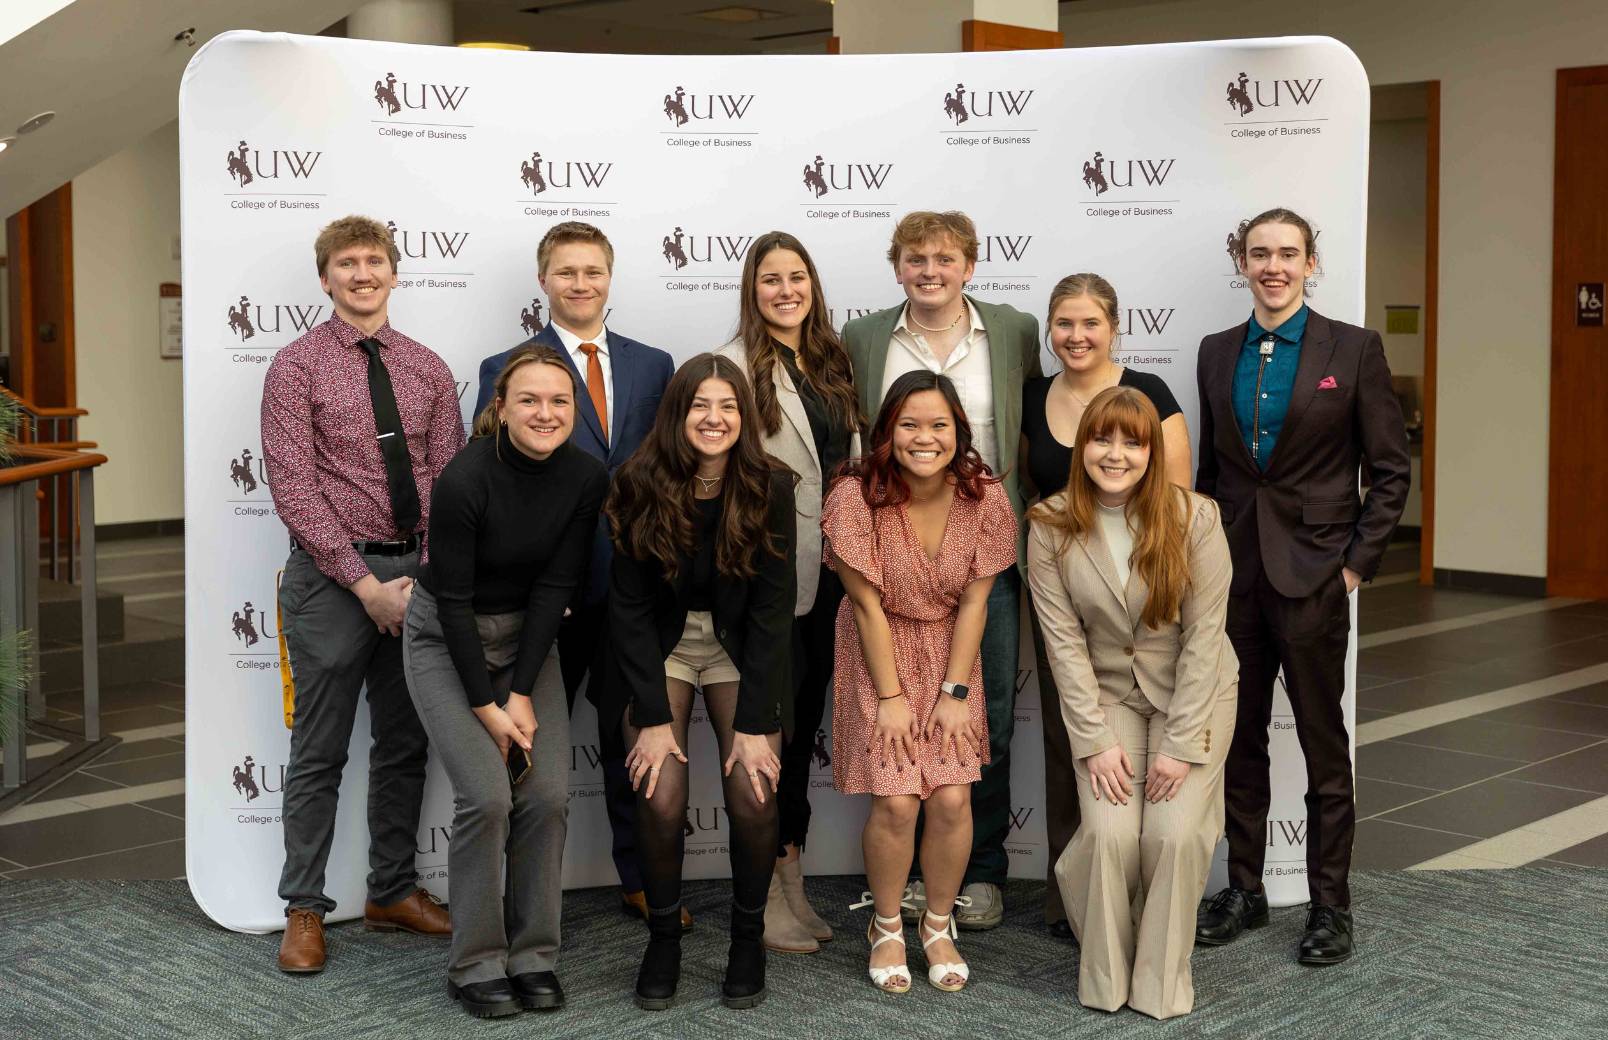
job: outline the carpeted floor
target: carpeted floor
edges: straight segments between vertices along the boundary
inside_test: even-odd
[[[688,901],[700,923],[686,941],[680,1004],[663,1014],[637,1011],[628,997],[645,933],[617,911],[614,890],[575,891],[566,900],[567,932],[561,974],[570,998],[567,1010],[480,1023],[467,1018],[444,996],[444,944],[412,936],[366,933],[358,923],[332,927],[330,967],[319,976],[286,977],[273,967],[279,937],[234,935],[207,922],[177,881],[0,882],[0,1036],[8,1040],[63,1040],[80,1037],[331,1038],[436,1038],[487,1035],[588,1038],[880,1038],[918,1040],[984,1036],[1006,1040],[1150,1036],[1343,1040],[1347,1038],[1468,1038],[1597,1040],[1608,1036],[1608,870],[1536,867],[1502,871],[1366,873],[1352,879],[1359,912],[1359,955],[1346,965],[1310,970],[1293,962],[1304,909],[1275,910],[1273,924],[1228,947],[1195,952],[1196,1010],[1185,1018],[1162,1024],[1126,1010],[1112,1015],[1081,1009],[1075,998],[1076,950],[1049,937],[1039,922],[1040,884],[1012,883],[1006,925],[989,933],[962,933],[961,947],[973,966],[974,982],[963,994],[941,994],[921,981],[921,959],[911,942],[917,986],[902,998],[876,994],[865,977],[864,913],[842,909],[859,896],[858,879],[817,879],[810,884],[840,936],[815,957],[770,956],[770,998],[755,1011],[729,1012],[715,999],[724,955],[724,884],[688,884]]]

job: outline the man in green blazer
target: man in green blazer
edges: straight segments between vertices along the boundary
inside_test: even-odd
[[[902,374],[923,367],[953,380],[973,430],[973,443],[991,470],[1001,476],[1018,522],[1018,562],[1025,561],[1022,520],[1024,505],[1017,469],[1024,382],[1041,375],[1036,319],[1007,305],[985,303],[966,296],[963,289],[974,273],[979,244],[974,224],[963,212],[915,212],[902,218],[894,232],[888,256],[907,302],[851,321],[842,329],[865,415],[875,418],[887,388]],[[1003,916],[1001,888],[1009,871],[1004,843],[1010,827],[1009,750],[1013,731],[1019,639],[1020,572],[1014,568],[999,575],[992,586],[981,652],[991,756],[972,792],[973,846],[962,895],[971,901],[956,908],[959,927],[976,930],[997,927]],[[925,895],[919,880],[916,884],[913,915],[924,909]]]

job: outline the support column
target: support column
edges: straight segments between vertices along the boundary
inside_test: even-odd
[[[347,19],[347,37],[352,38],[416,44],[455,46],[452,5],[451,0],[372,0],[349,15]]]
[[[836,0],[833,9],[833,30],[841,54],[950,52],[964,50],[963,23],[983,22],[1042,32],[1059,33],[1059,18],[1057,0]]]

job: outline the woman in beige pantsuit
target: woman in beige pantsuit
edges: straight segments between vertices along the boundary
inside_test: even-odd
[[[1222,777],[1235,719],[1238,664],[1224,628],[1232,565],[1216,506],[1211,500],[1170,484],[1158,462],[1165,455],[1159,414],[1145,396],[1130,387],[1112,387],[1091,400],[1078,426],[1068,487],[1030,512],[1029,581],[1075,762],[1081,824],[1054,870],[1081,945],[1078,1000],[1092,1009],[1115,1010],[1125,1004],[1161,1020],[1191,1011],[1195,999],[1189,965],[1196,911],[1224,819]]]

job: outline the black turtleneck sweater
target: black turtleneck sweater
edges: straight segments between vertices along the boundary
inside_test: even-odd
[[[432,487],[428,562],[418,580],[438,601],[440,623],[448,650],[473,707],[494,701],[487,664],[474,615],[526,612],[510,690],[528,696],[554,639],[564,611],[586,571],[599,512],[609,485],[604,463],[566,442],[544,460],[533,459],[512,445],[505,426],[495,436],[474,440],[448,463]]]

